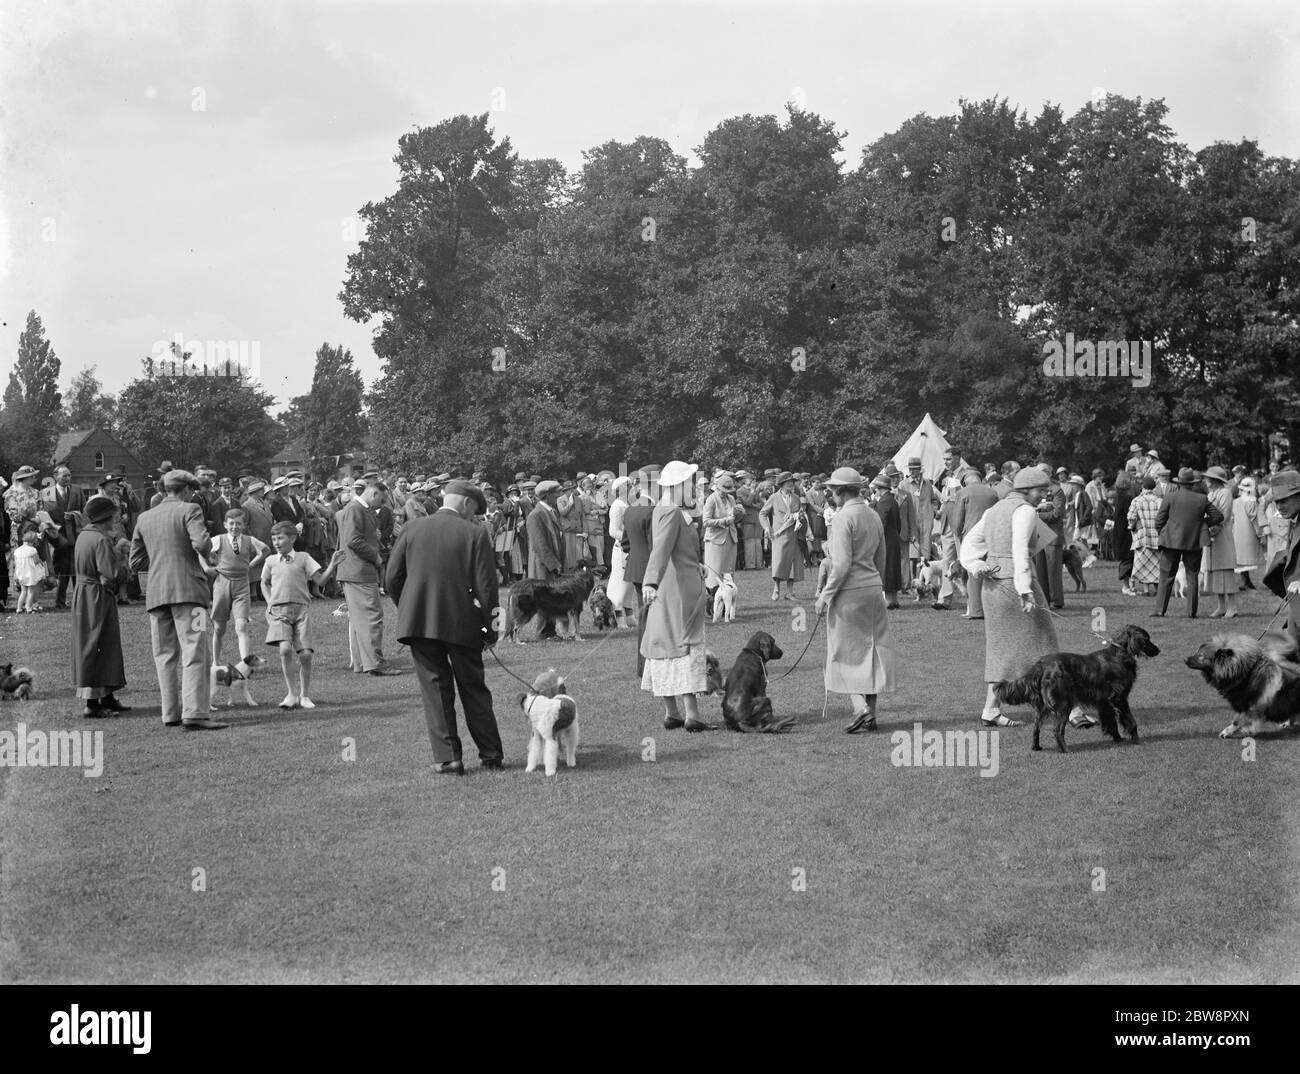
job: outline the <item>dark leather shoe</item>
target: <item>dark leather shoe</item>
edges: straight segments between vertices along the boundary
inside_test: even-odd
[[[185,731],[214,730],[225,729],[231,725],[208,718],[200,718],[198,719],[182,721],[182,726]]]
[[[178,720],[179,721],[164,721],[163,724],[164,727],[177,728],[182,726],[182,722]]]
[[[934,602],[931,606],[933,610],[941,610],[945,611],[950,610],[950,605],[942,602]]]
[[[495,759],[491,760],[481,760],[481,768],[492,770],[502,770],[504,766],[504,763],[502,759]]]
[[[663,726],[667,729],[671,730],[680,728],[684,726],[686,721],[679,717],[671,717],[665,716],[663,722]]]
[[[100,708],[116,713],[127,712],[133,710],[131,706],[124,705],[111,694],[100,700]]]
[[[433,764],[433,771],[437,774],[454,774],[463,776],[465,772],[462,761],[452,761],[450,762],[441,762]]]
[[[699,732],[716,730],[716,725],[699,720],[687,719],[684,723],[685,730],[689,732]]]
[[[403,670],[391,665],[386,664],[371,670],[365,673],[374,676],[393,676],[403,674]]]
[[[894,602],[892,603],[888,603],[886,607],[889,610],[894,610],[899,609],[900,606],[898,602]]]
[[[84,706],[82,716],[85,718],[90,718],[94,719],[101,718],[106,718],[111,714],[104,710],[96,703],[88,703]]]
[[[844,728],[846,734],[854,734],[864,731],[871,732],[877,730],[876,719],[867,712],[863,712],[849,725]]]
[[[1157,618],[1161,618],[1165,617],[1165,613],[1157,611],[1152,611],[1154,612],[1149,613],[1149,617]]]

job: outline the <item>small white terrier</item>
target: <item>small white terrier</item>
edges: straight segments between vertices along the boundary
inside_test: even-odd
[[[525,772],[533,772],[542,762],[547,776],[556,775],[560,747],[564,748],[566,765],[571,768],[576,766],[576,757],[580,736],[575,701],[565,693],[565,684],[554,669],[548,669],[535,680],[532,691],[519,697],[520,708],[528,718],[532,729]]]
[[[715,624],[721,620],[729,623],[734,621],[736,616],[735,610],[737,590],[733,577],[731,573],[724,573],[721,585],[717,588],[714,599],[712,620]]]

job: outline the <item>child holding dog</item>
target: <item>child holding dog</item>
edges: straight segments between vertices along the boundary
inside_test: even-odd
[[[283,709],[315,708],[309,696],[313,650],[309,627],[309,613],[313,585],[318,589],[331,579],[344,558],[342,550],[335,552],[328,566],[323,569],[308,553],[293,551],[299,530],[292,522],[282,521],[272,526],[272,541],[276,554],[268,558],[262,568],[261,585],[266,596],[268,629],[266,644],[279,648],[288,693],[279,706]],[[298,666],[298,675],[294,675],[295,662]]]
[[[230,618],[234,617],[240,659],[244,660],[251,653],[248,627],[251,611],[250,575],[261,567],[270,551],[268,546],[245,531],[247,516],[243,509],[235,508],[226,512],[224,522],[225,532],[214,541],[209,558],[210,566],[215,572],[211,613],[213,625],[213,663],[220,664],[225,634]]]

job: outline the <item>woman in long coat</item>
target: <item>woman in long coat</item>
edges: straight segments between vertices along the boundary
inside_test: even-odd
[[[627,578],[626,573],[628,555],[621,547],[624,531],[624,516],[629,507],[628,494],[634,480],[628,476],[622,476],[615,479],[610,486],[610,494],[614,497],[609,507],[608,532],[614,543],[612,548],[610,572],[606,586],[606,594],[614,607],[616,622],[621,626],[628,626],[635,618],[634,613],[638,602],[635,588]]]
[[[1249,476],[1243,477],[1238,487],[1238,496],[1233,502],[1232,524],[1237,563],[1236,570],[1246,588],[1254,588],[1249,572],[1257,568],[1268,566],[1263,545],[1265,520],[1257,498],[1255,480]]]
[[[1126,521],[1129,509],[1138,492],[1135,475],[1125,469],[1118,474],[1114,485],[1115,497],[1112,535],[1113,549],[1118,565],[1118,579],[1121,584],[1121,592],[1129,597],[1137,594],[1132,584],[1132,576],[1134,555],[1130,530]]]
[[[881,521],[886,540],[886,560],[882,582],[888,609],[898,609],[897,595],[903,587],[902,568],[902,551],[904,544],[901,533],[901,521],[899,504],[892,491],[892,484],[888,477],[880,475],[871,482],[871,487],[875,492],[874,509]]]
[[[78,697],[85,701],[83,717],[100,718],[130,709],[113,696],[126,682],[118,619],[117,591],[130,575],[127,565],[116,553],[112,536],[117,514],[116,504],[108,497],[96,495],[87,502],[83,512],[89,525],[77,537],[73,559],[76,582],[72,599],[72,679]]]
[[[1143,586],[1140,595],[1149,596],[1155,595],[1160,576],[1159,548],[1159,534],[1156,523],[1162,499],[1156,494],[1156,479],[1149,476],[1142,479],[1142,491],[1132,502],[1125,522],[1131,535],[1134,558],[1132,581],[1134,587]]]
[[[850,694],[854,719],[845,729],[847,733],[876,730],[876,695],[892,690],[894,683],[894,658],[881,576],[886,564],[886,539],[879,515],[860,498],[864,479],[851,467],[836,468],[827,486],[837,505],[828,533],[829,573],[815,606],[818,615],[826,612],[828,637],[824,687],[830,692]]]
[[[804,568],[798,537],[807,524],[803,503],[795,490],[795,480],[789,471],[781,473],[775,480],[776,490],[760,510],[760,521],[772,544],[771,563],[771,576],[774,583],[771,599],[775,601],[781,598],[780,587],[782,580],[786,583],[785,599],[794,600],[794,583],[804,578]]]
[[[705,501],[701,517],[703,527],[705,582],[707,594],[715,590],[723,583],[723,576],[735,570],[738,541],[736,517],[735,480],[731,475],[723,473],[714,480],[712,491]]]
[[[664,726],[669,729],[684,727],[689,731],[713,730],[713,726],[699,719],[696,695],[708,689],[704,631],[706,604],[699,553],[699,537],[687,518],[695,493],[692,477],[698,467],[673,460],[659,475],[661,498],[653,513],[651,550],[645,571],[642,592],[645,608],[640,651],[645,660],[641,686],[665,702]]]
[[[1060,650],[1045,595],[1032,570],[1033,555],[1056,539],[1053,531],[1038,518],[1036,508],[1051,484],[1046,474],[1037,467],[1024,467],[1016,473],[1012,492],[988,509],[961,544],[961,565],[971,574],[971,585],[980,583],[985,617],[986,651],[985,678],[987,689],[981,720],[986,726],[1016,726],[1019,722],[1002,715],[994,690],[997,683],[1021,678],[1040,657]]]
[[[1223,515],[1224,523],[1212,528],[1210,542],[1205,554],[1202,569],[1206,576],[1205,593],[1216,594],[1218,603],[1215,610],[1209,613],[1209,618],[1233,618],[1237,617],[1236,599],[1239,583],[1236,573],[1237,557],[1234,538],[1232,492],[1226,487],[1230,477],[1222,467],[1212,466],[1202,474],[1208,489],[1209,502]]]

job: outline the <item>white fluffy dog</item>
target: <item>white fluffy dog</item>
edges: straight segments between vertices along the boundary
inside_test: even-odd
[[[722,620],[729,623],[735,621],[736,613],[735,609],[737,590],[733,577],[731,573],[725,573],[714,597],[712,622],[716,623]]]
[[[576,703],[565,691],[564,681],[554,669],[548,669],[537,677],[530,692],[519,696],[520,707],[528,718],[532,729],[525,772],[533,772],[542,761],[547,777],[556,775],[560,747],[564,748],[566,765],[571,768],[576,766],[576,755],[580,737]]]

